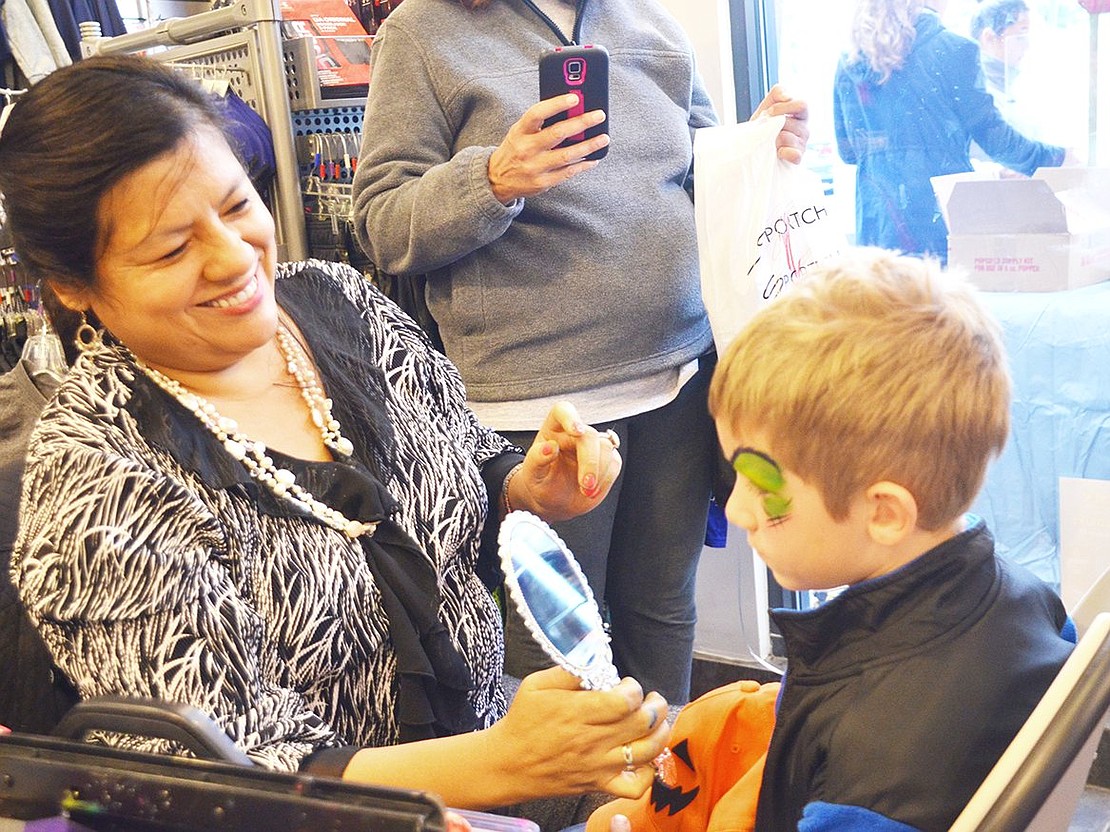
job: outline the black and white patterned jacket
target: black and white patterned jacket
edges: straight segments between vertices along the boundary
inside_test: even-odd
[[[193,704],[209,714],[256,763],[290,771],[320,748],[396,743],[394,660],[380,598],[360,544],[294,512],[273,511],[250,482],[223,481],[195,459],[227,455],[204,450],[213,440],[188,411],[178,407],[135,366],[127,351],[110,346],[82,356],[46,409],[32,437],[23,484],[20,527],[11,575],[56,660],[83,697],[106,694],[143,696]],[[475,678],[472,699],[481,727],[493,723],[506,709],[500,683],[503,644],[498,609],[474,571],[489,502],[482,469],[502,469],[519,458],[500,436],[478,424],[466,405],[465,390],[452,364],[430,347],[421,330],[353,268],[314,261],[280,266],[277,295],[316,353],[324,386],[335,372],[358,374],[358,361],[374,362],[384,371],[386,407],[393,430],[393,453],[382,480],[400,505],[395,518],[433,562],[442,598],[440,615]],[[352,363],[328,367],[316,346],[353,330]],[[118,738],[117,742],[163,751],[160,742]]]

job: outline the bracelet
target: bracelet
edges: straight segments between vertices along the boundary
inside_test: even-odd
[[[523,467],[523,461],[510,469],[503,480],[501,496],[501,503],[503,512],[502,519],[514,510],[509,497],[509,486],[512,480]]]

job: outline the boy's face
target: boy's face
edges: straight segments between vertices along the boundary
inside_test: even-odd
[[[877,562],[872,563],[873,545],[868,533],[867,506],[865,499],[854,500],[847,519],[839,522],[831,517],[817,488],[778,464],[765,434],[734,435],[730,426],[719,418],[716,423],[722,450],[737,471],[736,483],[725,507],[727,517],[732,524],[747,531],[749,544],[771,570],[779,584],[790,590],[825,589],[860,582],[887,570]]]

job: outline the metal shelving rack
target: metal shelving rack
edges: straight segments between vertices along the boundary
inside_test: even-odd
[[[149,29],[108,38],[99,35],[98,27],[83,28],[82,51],[84,56],[130,53],[165,48],[150,53],[150,57],[186,68],[211,67],[213,71],[224,71],[232,89],[261,116],[270,128],[274,145],[276,168],[271,204],[276,224],[279,256],[282,260],[300,260],[308,256],[300,173],[287,82],[286,60],[283,47],[279,0],[237,0],[235,4],[182,18],[170,18]]]

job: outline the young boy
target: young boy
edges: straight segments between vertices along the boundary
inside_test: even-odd
[[[1024,570],[996,558],[992,536],[980,519],[965,514],[1008,435],[1009,383],[999,332],[966,285],[931,262],[863,248],[822,266],[758,314],[724,353],[712,382],[709,401],[722,448],[738,475],[725,512],[787,590],[848,588],[822,606],[808,611],[772,611],[785,638],[787,663],[754,815],[756,830],[946,830],[1030,713],[1067,657],[1073,644],[1061,634],[1068,622],[1062,603],[1048,586]],[[677,793],[659,787],[637,807],[625,805],[634,829],[672,829],[680,814],[669,810],[717,775],[705,769]],[[686,730],[685,759],[695,767],[711,755],[693,745],[710,735],[694,719]],[[735,732],[713,738],[718,745],[744,742]]]

